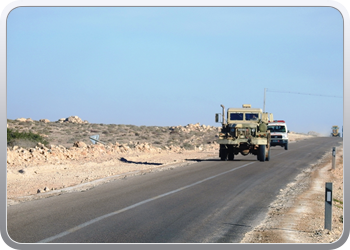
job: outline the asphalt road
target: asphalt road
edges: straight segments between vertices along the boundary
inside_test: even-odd
[[[83,192],[75,192],[7,207],[7,226],[10,239],[20,243],[53,242],[70,243],[196,243],[239,242],[245,233],[253,229],[265,216],[269,206],[281,189],[294,180],[295,176],[310,164],[314,163],[333,147],[338,145],[342,138],[328,138],[324,137],[306,140],[289,144],[289,150],[279,147],[271,147],[271,160],[267,162],[258,162],[255,156],[237,156],[234,161],[220,161],[219,158],[201,161],[187,166],[114,181]]]

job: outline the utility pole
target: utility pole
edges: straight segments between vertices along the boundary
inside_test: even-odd
[[[266,93],[266,88],[264,88],[264,99],[263,108],[263,112],[265,112],[265,107]]]

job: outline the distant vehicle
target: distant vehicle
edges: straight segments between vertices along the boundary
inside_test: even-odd
[[[288,131],[287,126],[284,120],[274,120],[273,122],[269,122],[268,126],[268,130],[270,130],[271,136],[271,140],[270,145],[273,146],[281,146],[285,148],[285,150],[288,150]]]
[[[332,131],[331,136],[334,137],[340,137],[339,128],[339,127],[335,125],[333,126],[332,127]]]
[[[225,122],[225,108],[222,104],[222,128],[219,134],[218,142],[220,145],[219,154],[220,160],[234,160],[234,156],[240,153],[243,155],[247,155],[250,153],[257,156],[257,159],[261,161],[270,161],[270,133],[267,129],[268,121],[268,113],[263,112],[262,109],[256,108],[251,108],[250,104],[245,104],[240,108],[228,108]],[[218,123],[221,114],[217,112],[215,119]],[[273,117],[271,113],[269,117]]]

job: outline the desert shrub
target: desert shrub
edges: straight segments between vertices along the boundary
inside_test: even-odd
[[[117,130],[112,128],[108,128],[107,132],[108,130],[108,133],[114,134],[118,132]]]
[[[78,139],[75,137],[70,138],[67,142],[68,143],[73,143]]]
[[[193,150],[194,149],[194,145],[193,145],[189,143],[183,143],[182,147],[187,150]]]
[[[191,131],[190,134],[191,136],[195,135],[193,136],[199,137],[203,136],[203,132],[197,131]]]
[[[17,129],[16,131],[11,129],[7,128],[7,145],[10,146],[16,146],[14,145],[25,147],[27,146],[22,146],[26,144],[30,145],[40,143],[47,145],[50,143],[48,141],[44,139],[41,135],[31,132],[33,131],[25,132],[19,132]]]
[[[157,131],[152,131],[152,134],[156,136],[163,136],[164,134],[164,132],[159,130],[155,130]]]
[[[50,134],[50,130],[49,130],[46,128],[45,128],[41,130],[36,131],[38,132],[36,133],[46,134],[46,135]]]

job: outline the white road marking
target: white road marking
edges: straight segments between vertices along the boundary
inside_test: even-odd
[[[175,193],[202,183],[228,173],[234,171],[252,164],[257,162],[251,162],[241,166],[210,177],[186,186],[180,188],[160,195],[154,197],[137,203],[122,209],[113,212],[96,218],[94,219],[81,224],[68,230],[51,237],[49,237],[38,242],[39,243],[47,243],[59,238],[63,237],[69,234],[77,231],[85,227],[102,220],[104,219],[121,213],[139,206],[144,204]]]

